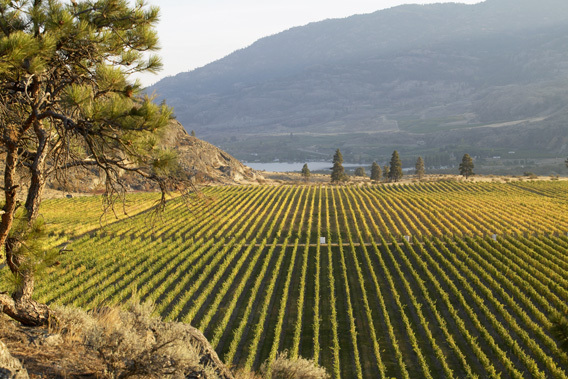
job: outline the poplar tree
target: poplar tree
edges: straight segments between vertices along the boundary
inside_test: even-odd
[[[390,169],[388,175],[389,180],[392,181],[396,182],[400,180],[401,179],[403,175],[402,170],[402,166],[400,158],[398,152],[395,150],[392,155],[390,163]]]
[[[309,164],[305,163],[302,168],[301,173],[302,176],[305,182],[309,181],[309,179],[311,175],[311,173],[308,167],[308,165]]]
[[[473,171],[474,165],[473,161],[470,155],[466,153],[463,157],[461,162],[459,166],[459,170],[460,174],[461,175],[465,176],[466,180],[469,176],[471,176],[475,175]]]
[[[416,172],[416,176],[417,176],[419,180],[422,180],[425,174],[425,171],[424,162],[422,158],[423,157],[418,157],[416,163],[415,168]]]
[[[348,180],[344,170],[344,167],[342,166],[343,160],[342,153],[341,155],[340,149],[337,149],[335,154],[334,155],[333,160],[333,164],[331,176],[331,182],[333,183],[337,183]]]
[[[371,180],[376,181],[380,181],[381,179],[381,173],[382,175],[381,167],[375,162],[373,162],[371,169]]]
[[[163,202],[165,192],[180,176],[175,153],[160,147],[160,139],[173,112],[165,104],[155,105],[150,98],[141,95],[141,83],[130,78],[133,73],[155,72],[161,68],[159,57],[149,54],[158,48],[158,40],[155,28],[158,18],[158,8],[147,6],[144,1],[138,0],[131,6],[127,0],[79,0],[68,3],[61,0],[0,0],[0,142],[4,163],[3,212],[0,223],[0,246],[4,247],[7,266],[14,277],[15,288],[12,293],[0,292],[0,305],[6,314],[26,325],[41,325],[49,321],[49,307],[32,300],[36,275],[40,269],[55,263],[58,251],[47,251],[40,245],[42,230],[39,213],[46,181],[51,177],[64,181],[67,171],[72,168],[98,169],[105,182],[107,207],[121,196],[125,188],[121,172],[135,173],[157,183],[161,189]],[[20,207],[19,198],[25,199]]]

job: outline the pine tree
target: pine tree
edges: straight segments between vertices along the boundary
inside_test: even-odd
[[[365,177],[366,175],[364,167],[358,167],[355,171],[355,176],[361,177]]]
[[[371,180],[376,181],[378,181],[377,182],[381,180],[381,176],[382,172],[381,167],[375,162],[373,162],[371,169]]]
[[[194,130],[191,130],[190,136],[191,135],[192,137],[196,137],[196,134]]]
[[[341,164],[343,163],[343,159],[342,154],[340,151],[340,149],[337,149],[335,153],[333,158],[333,162],[334,164],[337,163]]]
[[[158,183],[163,192],[180,176],[175,152],[160,148],[160,139],[173,112],[165,104],[155,105],[149,97],[142,95],[140,83],[131,79],[132,73],[155,72],[161,68],[159,57],[148,54],[159,48],[155,28],[160,12],[140,1],[131,6],[127,0],[80,0],[69,2],[60,0],[0,1],[0,132],[0,141],[4,172],[2,217],[0,221],[0,245],[3,249],[7,265],[17,284],[12,296],[0,291],[0,308],[8,315],[26,325],[41,325],[48,321],[50,312],[48,307],[32,299],[37,270],[48,263],[39,252],[31,257],[27,249],[41,233],[39,211],[45,186],[49,176],[64,180],[69,168],[99,169],[105,179],[106,199],[112,203],[126,188],[118,172],[135,173]],[[26,203],[19,207],[22,197]]]
[[[333,166],[331,176],[331,182],[333,183],[337,183],[348,180],[347,179],[347,177],[345,173],[344,168],[342,165],[343,161],[343,158],[341,153],[339,149],[337,149],[335,154],[333,158]]]
[[[396,182],[400,180],[401,179],[403,175],[402,170],[402,166],[400,158],[398,152],[395,150],[392,155],[390,163],[390,170],[388,176],[389,180],[392,181]]]
[[[311,175],[311,173],[308,167],[308,165],[309,164],[305,163],[302,168],[301,173],[302,176],[305,182],[309,181],[309,179]]]
[[[385,182],[389,180],[389,176],[390,168],[388,165],[384,165],[386,166],[383,166],[383,179]]]
[[[471,176],[475,175],[473,171],[474,165],[473,161],[470,155],[466,153],[463,157],[461,162],[459,166],[459,169],[460,175],[464,175],[467,180],[469,176]]]
[[[424,162],[422,158],[423,157],[418,157],[415,167],[416,172],[416,176],[417,176],[419,180],[422,180],[425,174],[425,171]]]

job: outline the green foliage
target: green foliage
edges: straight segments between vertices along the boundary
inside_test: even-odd
[[[390,166],[389,165],[385,165],[384,167],[383,165],[383,177],[384,181],[388,181],[389,179],[390,170]]]
[[[373,162],[371,169],[371,180],[376,181],[378,181],[377,182],[381,180],[382,171],[380,166],[375,162]]]
[[[343,158],[341,153],[339,149],[337,149],[335,154],[334,155],[333,160],[333,164],[331,176],[331,182],[334,183],[338,183],[343,182],[348,180],[348,178],[345,172],[344,168],[342,164],[343,162]]]
[[[23,124],[30,114],[38,114],[36,122],[55,136],[52,156],[57,156],[57,167],[91,165],[95,159],[99,167],[107,171],[107,181],[117,180],[116,175],[112,175],[112,166],[119,163],[122,169],[143,171],[152,176],[156,161],[162,160],[165,153],[146,148],[145,143],[151,135],[158,136],[173,114],[166,105],[155,105],[150,97],[139,97],[140,83],[129,80],[130,74],[146,71],[153,72],[160,68],[159,58],[145,54],[158,48],[157,34],[154,27],[158,20],[158,8],[148,7],[144,1],[137,1],[132,7],[124,0],[79,1],[75,5],[57,1],[40,1],[5,2],[0,19],[0,55],[0,92],[9,108],[21,110],[20,123],[4,124],[3,129],[12,129],[12,136],[22,140],[35,142],[33,129]],[[83,154],[77,154],[68,148],[72,145],[82,147]],[[38,146],[28,143],[25,148],[33,154]],[[164,165],[159,165],[161,175],[165,174]],[[132,166],[124,159],[137,164]]]
[[[420,181],[424,177],[425,171],[424,162],[422,157],[418,157],[416,162],[415,169],[416,175]]]
[[[363,177],[367,176],[366,175],[364,167],[358,167],[355,171],[355,176]]]
[[[0,146],[3,152],[5,213],[0,222],[0,245],[4,245],[11,261],[8,268],[23,287],[14,296],[25,302],[30,300],[37,274],[54,263],[54,255],[41,246],[43,227],[38,221],[44,188],[50,176],[54,176],[64,186],[69,168],[97,169],[105,182],[107,205],[112,208],[116,200],[123,199],[126,188],[124,172],[135,173],[158,184],[163,194],[169,189],[181,189],[185,178],[180,173],[175,153],[161,147],[160,142],[173,111],[165,104],[157,105],[149,96],[141,96],[141,84],[131,79],[133,73],[154,72],[161,67],[160,60],[151,53],[159,48],[155,26],[158,21],[158,8],[149,6],[141,0],[131,5],[128,0],[79,0],[71,2],[60,0],[0,1]],[[25,215],[16,215],[19,198],[25,198]],[[48,317],[37,317],[24,310],[25,317],[37,319],[25,322],[33,324]],[[11,249],[11,240],[17,241]],[[166,201],[163,195],[161,205]]]
[[[552,325],[551,329],[551,333],[555,338],[558,341],[559,347],[568,353],[568,318],[564,317],[559,313],[555,313],[551,320]]]
[[[390,168],[388,173],[388,177],[389,181],[397,182],[398,181],[402,178],[403,174],[402,169],[402,165],[398,152],[395,150],[392,155],[390,162]]]
[[[305,181],[309,180],[309,178],[311,175],[311,173],[308,167],[308,165],[309,164],[305,163],[302,168],[301,173],[301,174]]]
[[[568,295],[563,257],[568,246],[565,229],[568,224],[568,182],[473,183],[451,180],[439,182],[384,186],[259,186],[237,191],[231,187],[209,187],[203,192],[215,202],[196,199],[191,214],[182,205],[184,199],[173,199],[164,216],[163,225],[149,225],[146,213],[131,216],[75,240],[48,281],[38,284],[37,298],[52,304],[70,304],[90,308],[102,302],[122,302],[131,295],[130,286],[136,285],[142,298],[156,300],[156,314],[193,323],[217,346],[222,346],[229,365],[248,362],[255,369],[270,356],[273,363],[279,350],[288,348],[292,357],[317,350],[318,360],[334,377],[357,377],[359,364],[363,374],[382,377],[453,377],[498,377],[499,372],[534,377],[563,377],[565,369],[561,340],[551,333],[554,310],[566,316],[568,307],[563,299]],[[100,207],[100,198],[53,199],[45,203],[45,216],[52,235],[71,229],[62,220],[67,216],[71,224],[80,224],[82,214],[92,215],[91,228],[97,227],[95,215]],[[148,193],[131,196],[132,205],[137,197],[151,202]],[[327,236],[327,245],[314,243],[319,236]],[[497,233],[497,242],[482,236]],[[385,339],[390,352],[385,354]],[[412,236],[409,242],[400,236]],[[52,223],[54,213],[59,223]]]
[[[177,151],[170,149],[164,149],[166,150],[158,149],[152,157],[152,166],[153,172],[159,175],[168,175],[176,173],[181,173],[181,169],[179,165],[178,159],[178,155]]]
[[[465,176],[466,180],[469,176],[471,176],[475,175],[473,171],[474,165],[473,161],[470,155],[466,153],[463,157],[461,162],[459,166],[459,174]]]
[[[51,267],[59,265],[59,261],[61,252],[58,248],[51,246],[49,239],[48,228],[43,219],[37,219],[30,224],[25,209],[20,209],[17,213],[13,226],[10,231],[8,240],[13,258],[18,266],[18,271],[7,278],[10,285],[9,291],[13,293],[22,289],[24,275],[28,275],[40,280],[46,277]]]
[[[340,149],[337,149],[335,153],[333,158],[333,162],[334,164],[337,163],[342,164],[343,162],[343,157],[341,151],[340,153]]]

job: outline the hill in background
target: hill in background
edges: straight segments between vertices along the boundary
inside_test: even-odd
[[[174,106],[177,118],[189,130],[195,130],[198,136],[221,147],[243,160],[253,161],[329,159],[335,148],[340,147],[348,162],[368,162],[387,157],[395,148],[407,155],[425,155],[430,165],[450,164],[466,150],[479,158],[490,158],[514,152],[517,160],[561,156],[567,153],[568,89],[568,4],[562,0],[488,0],[475,5],[453,4],[405,5],[369,14],[313,23],[261,39],[249,47],[199,69],[164,79],[148,89]]]

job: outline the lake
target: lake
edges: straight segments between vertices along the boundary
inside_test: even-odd
[[[246,165],[256,170],[262,171],[279,172],[300,172],[303,166],[306,162],[297,163],[281,162],[262,163],[248,162],[242,162]],[[333,163],[328,161],[324,162],[307,162],[308,168],[312,171],[331,170]],[[346,168],[355,167],[363,167],[370,170],[370,165],[364,164],[353,164],[345,163],[342,165]]]

